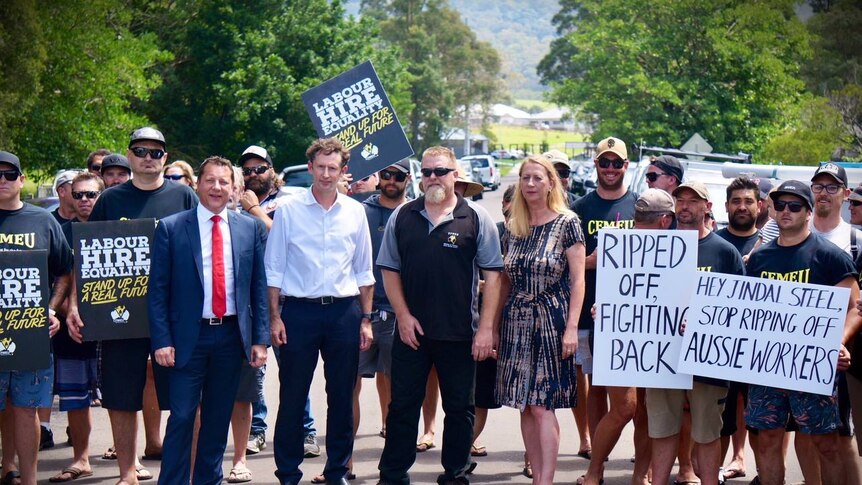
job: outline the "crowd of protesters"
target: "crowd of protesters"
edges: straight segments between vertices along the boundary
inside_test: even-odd
[[[118,462],[119,484],[132,485],[154,477],[137,458],[138,412],[142,410],[146,440],[144,458],[163,460],[158,483],[220,483],[230,426],[234,450],[228,483],[253,481],[245,457],[267,447],[263,392],[269,346],[278,362],[279,396],[273,440],[275,475],[281,484],[299,484],[303,459],[320,455],[308,396],[318,358],[323,358],[327,397],[326,463],[312,483],[347,483],[354,478],[352,454],[361,412],[358,396],[363,379],[374,379],[382,416],[379,484],[408,484],[417,453],[433,448],[438,391],[445,415],[439,484],[465,484],[487,449],[479,439],[490,409],[507,406],[519,409],[525,451],[523,473],[535,484],[553,484],[561,439],[555,409],[572,409],[578,428],[578,455],[589,461],[577,484],[602,484],[605,464],[628,422],[634,421],[633,484],[716,484],[750,475],[754,484],[782,485],[790,430],[806,484],[859,485],[857,417],[852,408],[862,409],[862,359],[850,359],[862,327],[859,285],[862,189],[850,187],[845,168],[832,162],[812,169],[811,180],[788,180],[773,188],[769,181],[739,176],[725,188],[729,226],[715,232],[710,190],[700,181],[686,179],[684,164],[670,155],[652,158],[645,175],[649,189],[636,195],[623,182],[629,163],[626,142],[612,137],[599,142],[594,159],[598,188],[579,200],[565,190],[571,169],[566,155],[557,151],[527,157],[518,168],[518,181],[503,194],[505,222],[496,224],[486,210],[466,197],[483,189],[463,177],[453,151],[441,146],[421,153],[421,196],[408,200],[411,167],[406,159],[355,181],[349,175],[350,154],[337,139],[317,139],[305,153],[313,182],[309,189],[282,188],[267,149],[252,144],[233,162],[218,156],[208,157],[196,171],[183,160],[168,164],[168,145],[161,131],[147,127],[132,132],[125,155],[97,149],[87,160],[87,170],[62,172],[54,182],[60,205],[52,214],[21,201],[26,166],[12,153],[0,151],[0,250],[47,249],[51,286],[47,319],[53,346],[51,365],[43,370],[1,372],[2,484],[35,484],[39,449],[54,446],[49,414],[56,394],[60,411],[68,412],[71,461],[49,480],[63,483],[95,474],[89,459],[90,406],[107,408],[114,444],[102,457]],[[804,283],[850,288],[834,392],[829,396],[695,376],[691,391],[592,385],[598,233],[598,227],[696,231],[698,238],[698,270],[761,277],[807,271]],[[156,218],[148,301],[150,337],[87,342],[74,284],[72,224]],[[170,411],[165,437],[160,436],[160,410]],[[746,438],[754,449],[755,464],[745,462]],[[36,242],[26,247],[10,236],[27,234]],[[845,200],[850,206],[850,224],[840,217]],[[425,415],[424,432],[419,435],[420,412]]]

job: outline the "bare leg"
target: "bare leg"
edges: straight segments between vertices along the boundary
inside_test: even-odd
[[[72,466],[85,471],[90,471],[91,467],[89,461],[89,439],[92,427],[92,421],[90,407],[68,411],[68,419],[72,441],[74,454]]]
[[[822,485],[821,478],[821,474],[820,457],[816,451],[811,435],[796,431],[794,439],[794,447],[796,454],[806,485]]]
[[[40,427],[36,408],[25,408],[14,406],[10,407],[14,415],[14,448],[17,452],[22,485],[36,485],[37,458],[38,454],[39,438]]]
[[[584,484],[589,485],[598,485],[600,480],[603,479],[604,462],[616,444],[625,425],[634,418],[636,407],[636,391],[634,387],[614,387],[608,386],[606,390],[610,398],[610,410],[599,422],[595,430],[592,442],[593,446],[592,457],[585,477]]]
[[[489,409],[485,408],[475,407],[475,414],[473,436],[473,446],[476,447],[480,446],[478,439],[482,432],[485,426],[487,419]]]
[[[691,439],[691,416],[689,410],[684,409],[682,423],[679,438],[679,442],[677,454],[679,465],[677,476],[677,481],[697,481],[698,477],[695,473],[692,461],[692,452],[693,442]]]
[[[838,448],[841,461],[844,467],[844,473],[846,477],[846,483],[853,484],[862,483],[862,477],[860,477],[860,470],[857,458],[858,454],[855,444],[855,439],[852,437],[847,437],[838,435]]]
[[[596,386],[592,384],[591,377],[587,377],[590,381],[587,399],[587,415],[591,442],[595,440],[595,431],[600,420],[607,414],[608,410],[607,392],[605,386]]]
[[[376,383],[380,405],[382,422],[381,429],[385,432],[385,425],[388,414],[388,407],[391,400],[391,385],[390,378],[381,372],[376,373]]]
[[[635,461],[633,469],[632,481],[632,485],[648,485],[650,482],[650,467],[652,443],[648,435],[648,417],[646,408],[645,391],[643,388],[637,388],[637,404],[634,419],[634,433]]]
[[[159,407],[153,374],[152,361],[148,361],[147,366],[147,377],[143,397],[143,411],[142,409],[145,435],[145,444],[144,455],[158,455],[162,453],[161,420],[161,411]]]
[[[704,485],[718,485],[718,474],[722,460],[720,453],[720,441],[717,439],[709,443],[698,443],[695,449],[697,461],[699,467],[701,484]]]
[[[745,441],[748,433],[744,421],[744,399],[741,392],[737,397],[737,412],[736,414],[737,430],[730,438],[733,448],[733,454],[729,463],[726,469],[738,470],[741,472],[746,472],[745,461]],[[724,436],[723,439],[723,446],[722,459],[726,455],[727,445],[724,445]]]
[[[248,402],[235,401],[231,419],[231,426],[234,444],[234,450],[232,467],[236,467],[240,465],[244,467],[246,463],[246,445],[249,439],[251,426],[252,410],[252,404]]]
[[[17,471],[18,469],[15,459],[16,455],[15,450],[15,427],[14,412],[11,408],[11,401],[7,400],[5,410],[0,413],[0,445],[2,445],[2,467],[4,474],[10,471]]]
[[[434,442],[436,422],[436,414],[439,396],[439,384],[436,369],[432,367],[427,380],[425,397],[422,407],[422,413],[424,426],[423,433],[419,439],[419,443]]]
[[[108,410],[112,428],[112,434],[117,455],[117,460],[120,476],[120,481],[130,485],[134,485],[138,483],[135,467],[136,463],[136,444],[138,423],[137,422],[137,412],[130,411]]]
[[[652,439],[652,453],[651,462],[653,474],[652,479],[653,485],[667,485],[673,467],[674,461],[678,452],[679,433],[665,438]]]
[[[522,415],[522,433],[524,433],[525,444],[532,463],[533,471],[533,485],[549,485],[553,483],[559,449],[559,427],[554,410],[547,410],[539,406],[529,406]],[[531,421],[529,430],[524,430],[524,422],[526,416]],[[527,444],[528,439],[531,443]]]
[[[577,401],[578,405],[572,409],[579,436],[579,447],[578,452],[591,452],[592,447],[591,440],[590,427],[587,418],[587,402],[589,390],[589,382],[583,372],[581,366],[577,366],[576,382],[577,386]]]
[[[784,483],[785,469],[784,457],[782,453],[784,438],[786,431],[782,428],[770,430],[760,430],[758,435],[759,459],[757,464],[759,469],[758,472],[762,485],[781,485]]]
[[[198,439],[200,428],[201,423],[200,418],[200,405],[196,409],[195,423],[194,423],[192,440],[191,449],[190,464],[190,468],[193,476],[194,471],[196,455]]]
[[[814,448],[816,449],[820,459],[822,483],[826,483],[832,485],[843,485],[858,482],[851,482],[847,481],[847,475],[839,448],[839,442],[838,431],[821,435],[810,435]]]

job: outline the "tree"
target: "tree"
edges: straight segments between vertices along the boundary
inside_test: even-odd
[[[300,97],[302,92],[368,59],[372,59],[396,110],[404,106],[404,69],[395,62],[396,52],[375,49],[377,33],[371,21],[346,18],[340,2],[321,0],[243,2],[238,0],[190,0],[179,4],[166,0],[154,7],[151,1],[140,5],[148,20],[138,27],[143,31],[156,32],[163,47],[174,53],[175,59],[160,68],[164,83],[144,107],[149,117],[163,129],[173,158],[182,157],[198,160],[217,153],[234,160],[250,143],[267,147],[278,165],[291,165],[303,160],[305,149],[317,136]],[[180,29],[165,23],[164,19],[184,19]]]
[[[151,35],[134,36],[129,33],[130,13],[116,0],[37,2],[17,0],[2,6],[15,14],[9,19],[21,19],[23,23],[12,26],[10,38],[27,31],[33,34],[32,38],[22,37],[4,45],[3,59],[13,59],[13,64],[3,64],[4,70],[13,68],[16,56],[22,69],[22,78],[4,73],[3,113],[0,117],[5,124],[2,137],[21,159],[28,171],[50,172],[63,167],[82,167],[88,153],[97,148],[124,149],[131,129],[147,123],[146,117],[129,109],[133,100],[145,99],[160,80],[151,70],[156,61],[168,59],[169,55],[158,50]],[[7,102],[17,103],[6,112]]]
[[[833,152],[842,138],[846,136],[841,115],[838,111],[830,105],[829,99],[822,97],[807,96],[801,105],[798,115],[793,116],[798,121],[769,141],[759,154],[758,159],[791,164],[816,166],[821,161],[829,160]]]
[[[794,0],[772,0],[757,2],[741,0],[718,0],[712,3],[694,0],[586,0],[578,4],[571,30],[565,37],[569,45],[558,50],[572,53],[568,63],[547,59],[543,64],[566,69],[562,71],[546,69],[552,100],[579,110],[596,121],[595,139],[613,135],[634,143],[642,140],[655,145],[678,146],[694,132],[700,132],[719,152],[754,151],[785,126],[784,114],[797,105],[805,86],[799,78],[800,64],[811,55],[806,28],[794,17]]]
[[[362,16],[379,20],[382,38],[390,45],[396,46],[401,54],[400,60],[406,65],[410,74],[409,91],[412,108],[407,116],[410,141],[416,151],[438,142],[446,125],[452,122],[458,112],[467,113],[465,108],[475,104],[488,105],[496,99],[502,88],[499,80],[500,62],[499,54],[490,44],[478,40],[473,32],[461,19],[459,14],[448,6],[445,0],[362,0]]]

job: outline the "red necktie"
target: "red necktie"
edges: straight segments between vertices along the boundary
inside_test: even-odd
[[[221,219],[220,215],[215,215],[210,219],[213,221],[212,238],[212,311],[216,318],[222,318],[226,312],[225,268],[224,266],[223,243],[222,236],[219,223]]]

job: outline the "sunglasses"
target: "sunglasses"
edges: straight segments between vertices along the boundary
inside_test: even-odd
[[[136,156],[140,158],[145,158],[146,155],[149,154],[151,159],[155,160],[160,159],[164,156],[166,152],[161,149],[150,149],[143,147],[134,147],[130,149],[132,153]]]
[[[557,170],[557,173],[559,177],[560,178],[562,179],[569,178],[572,171],[564,169],[559,169],[561,170]]]
[[[645,178],[650,182],[655,182],[659,176],[664,175],[668,175],[668,174],[661,172],[662,173],[656,172],[645,173]]]
[[[95,199],[99,196],[100,192],[98,191],[73,191],[72,194],[73,199],[78,200],[82,199],[85,197],[90,200]]]
[[[606,158],[601,158],[597,161],[600,168],[608,168],[612,164],[614,169],[620,169],[624,167],[625,161],[621,159],[613,159],[613,160]]]
[[[184,178],[184,175],[169,175],[165,174],[164,177],[164,178],[175,181],[178,181]]]
[[[380,177],[384,180],[389,180],[394,179],[398,182],[402,182],[406,180],[408,174],[398,171],[399,172],[391,171],[380,171]]]
[[[253,174],[261,175],[267,172],[271,168],[267,165],[259,165],[254,167],[242,168],[242,172],[243,176],[247,177]]]
[[[94,164],[89,167],[90,172],[91,171],[95,171],[98,172],[100,171],[102,166],[99,164]]]
[[[797,213],[801,211],[805,206],[802,202],[794,201],[786,201],[777,200],[773,201],[774,207],[777,212],[782,212],[786,207],[793,213]]]
[[[859,207],[861,204],[862,206],[862,201],[852,200],[848,200],[849,204],[854,207]]]
[[[817,193],[821,193],[825,189],[828,194],[836,194],[844,186],[836,184],[822,184],[816,183],[818,184],[811,184],[810,188],[813,192]]]
[[[17,180],[20,176],[20,174],[17,170],[13,169],[11,170],[4,170],[0,171],[0,177],[4,177],[7,181],[13,181]]]
[[[421,173],[423,177],[431,177],[432,174],[438,177],[443,177],[452,172],[456,169],[442,167],[438,167],[433,169],[429,168],[422,168]]]

